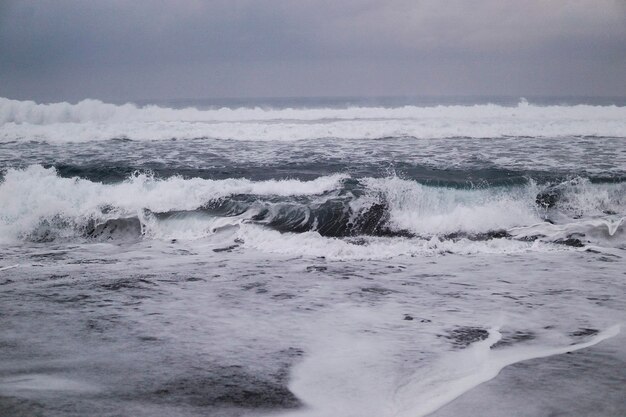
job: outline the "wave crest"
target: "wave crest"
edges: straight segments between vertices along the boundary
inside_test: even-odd
[[[626,183],[608,184],[591,184],[588,180],[580,179],[556,185],[560,193],[549,208],[537,203],[538,197],[555,185],[539,185],[532,181],[518,186],[462,189],[427,186],[397,177],[356,179],[345,175],[326,176],[310,181],[288,180],[251,181],[246,179],[212,180],[176,177],[161,179],[138,173],[119,183],[105,184],[78,178],[59,177],[55,170],[35,165],[24,169],[8,169],[0,186],[0,235],[5,243],[21,240],[41,241],[76,238],[102,240],[137,239],[196,239],[208,237],[233,228],[256,243],[264,241],[259,236],[263,231],[288,235],[313,235],[323,238],[346,238],[349,245],[367,245],[370,238],[419,239],[430,242],[428,247],[442,247],[444,241],[517,240],[521,242],[541,240],[578,246],[597,241],[623,242],[626,210]]]
[[[409,106],[391,108],[379,107],[320,108],[296,109],[238,108],[202,109],[192,108],[177,109],[154,106],[139,107],[133,104],[116,105],[94,100],[84,100],[76,104],[64,103],[44,104],[0,98],[0,140],[35,140],[55,142],[74,142],[123,138],[138,140],[190,139],[203,137],[219,139],[263,140],[301,140],[323,138],[349,139],[399,137],[434,138],[467,137],[475,138],[512,137],[550,137],[583,136],[626,137],[626,107],[581,105],[567,106],[539,106],[522,102],[514,108],[495,104],[438,106],[427,107]]]

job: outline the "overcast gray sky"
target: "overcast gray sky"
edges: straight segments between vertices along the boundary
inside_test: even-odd
[[[88,97],[114,101],[144,99],[238,97],[430,95],[572,95],[626,96],[626,0],[169,0],[0,0],[0,96],[41,101],[77,100]]]

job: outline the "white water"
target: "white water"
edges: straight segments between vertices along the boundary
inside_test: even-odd
[[[91,100],[51,105],[0,100],[0,142],[4,169],[0,189],[0,414],[67,416],[103,415],[170,416],[283,414],[314,417],[414,417],[428,415],[511,415],[544,416],[548,414],[608,416],[624,415],[624,335],[609,339],[625,322],[624,251],[626,247],[626,188],[624,174],[625,109],[621,107],[498,105],[339,109],[179,109],[111,105]],[[253,218],[263,211],[297,221],[330,202],[339,212],[349,201],[354,222],[370,208],[384,208],[393,237],[361,236],[338,238],[322,236],[315,227],[304,233],[279,232]],[[242,215],[221,217],[199,208],[216,199],[253,203]],[[146,140],[201,137],[265,140],[312,140],[295,143],[221,141],[105,142],[98,139],[123,138]],[[537,194],[548,190],[545,182],[577,175],[609,184],[579,178],[558,184],[556,205],[548,209],[537,204]],[[204,177],[250,175],[252,179],[212,180],[137,174],[121,180],[118,173],[153,168],[160,175],[196,173]],[[425,185],[406,178],[426,178],[429,184],[480,184],[470,189]],[[392,135],[432,138],[360,141]],[[112,225],[102,235],[91,234],[94,225]],[[254,180],[290,176],[315,180]],[[399,176],[380,173],[397,163]],[[557,356],[505,368],[515,363],[551,355]],[[467,141],[459,137],[510,137]],[[587,134],[613,137],[562,138]],[[91,179],[63,176],[76,171]],[[115,179],[115,183],[99,183],[93,178]],[[37,164],[57,166],[62,174]],[[356,139],[315,141],[325,137]]]
[[[46,169],[40,166],[31,166],[23,170],[9,169],[0,185],[0,239],[7,241],[13,240],[35,229],[41,221],[59,218],[68,220],[70,224],[80,225],[89,219],[98,219],[102,221],[113,218],[141,215],[144,209],[160,212],[175,210],[193,210],[212,200],[236,194],[291,196],[313,195],[337,188],[345,176],[339,175],[323,177],[310,181],[287,180],[251,181],[244,179],[206,180],[197,178],[185,180],[179,177],[158,180],[144,174],[138,174],[121,183],[113,184],[105,184],[77,178],[64,178],[57,176],[55,169]],[[113,208],[107,214],[103,214],[103,207]]]
[[[476,233],[509,228],[521,225],[532,224],[540,221],[539,212],[534,202],[536,195],[540,188],[533,183],[528,186],[511,188],[480,189],[462,190],[443,187],[430,187],[396,177],[365,180],[369,187],[382,193],[390,205],[392,223],[399,229],[409,230],[418,234],[443,234],[461,231],[469,233]]]
[[[191,213],[159,220],[145,211],[160,212],[195,210],[209,202],[236,194],[288,198],[306,196],[323,201],[321,194],[339,191],[348,175],[331,175],[310,181],[288,180],[251,181],[246,179],[211,180],[175,177],[160,180],[144,174],[137,174],[120,183],[107,184],[76,178],[62,178],[54,170],[35,165],[24,169],[8,169],[0,186],[0,234],[3,242],[15,242],[37,232],[40,227],[52,228],[58,237],[72,238],[89,221],[101,223],[111,219],[138,217],[142,223],[144,238],[161,239],[198,239],[210,236],[226,227],[235,227],[224,237],[243,240],[246,246],[272,252],[299,255],[328,256],[334,259],[372,259],[414,254],[455,253],[505,253],[532,250],[553,250],[553,246],[530,242],[498,239],[480,242],[441,240],[448,233],[483,233],[496,230],[506,230],[519,240],[541,235],[547,243],[576,234],[586,237],[590,243],[613,246],[624,242],[624,184],[592,185],[578,182],[563,193],[564,207],[556,213],[557,224],[545,223],[542,218],[546,211],[536,206],[535,198],[541,188],[532,182],[525,186],[476,189],[459,189],[425,186],[415,182],[394,177],[360,180],[367,188],[367,194],[351,202],[356,213],[381,199],[388,204],[390,226],[399,231],[406,230],[419,235],[421,239],[391,238],[366,238],[366,245],[353,244],[349,241],[321,237],[315,230],[302,234],[283,234],[248,222],[257,211],[252,209],[238,216],[212,217],[202,213]],[[607,215],[602,212],[608,208],[615,214]]]
[[[566,346],[541,346],[525,345],[491,349],[503,337],[497,328],[490,329],[488,339],[477,342],[462,350],[447,352],[428,359],[418,366],[418,370],[401,377],[389,368],[393,361],[383,342],[377,342],[365,337],[332,335],[332,342],[320,344],[312,354],[293,370],[293,378],[290,388],[308,405],[305,409],[280,415],[287,417],[423,417],[436,411],[477,386],[494,378],[506,367],[520,362],[573,352],[593,346],[620,333],[620,325],[614,325],[586,341]],[[371,314],[354,320],[370,320],[376,324],[376,316]]]
[[[554,347],[521,347],[498,350],[489,349],[502,338],[497,329],[493,329],[487,339],[477,342],[465,350],[445,355],[436,362],[427,375],[415,375],[411,377],[409,382],[398,390],[395,400],[400,404],[392,415],[396,417],[422,417],[428,415],[477,386],[494,378],[507,366],[520,362],[573,352],[590,347],[619,334],[621,326],[615,325],[598,334],[589,341],[568,346]]]
[[[121,138],[140,140],[186,139],[204,137],[220,139],[267,140],[285,141],[322,138],[359,139],[395,137],[437,138],[456,137],[487,138],[514,136],[539,137],[592,136],[622,137],[626,135],[626,107],[581,105],[567,106],[538,106],[522,101],[515,108],[492,104],[465,106],[458,105],[426,107],[408,106],[393,108],[372,107],[292,109],[274,109],[252,108],[200,110],[195,108],[175,109],[154,106],[138,107],[132,104],[116,105],[103,103],[97,100],[85,100],[75,104],[66,103],[44,104],[0,98],[0,141],[29,140],[56,142],[72,142]]]
[[[325,238],[314,232],[310,232],[299,234],[288,233],[284,234],[252,225],[245,225],[238,231],[236,236],[243,241],[243,247],[277,254],[307,257],[313,256],[327,258],[333,260],[368,260],[387,259],[406,256],[432,256],[451,253],[464,255],[481,254],[507,254],[531,252],[546,252],[568,250],[564,247],[547,243],[535,242],[526,242],[502,239],[497,239],[485,241],[473,241],[462,239],[457,241],[443,240],[437,237],[427,238],[388,238],[368,237],[360,239],[358,243],[354,244],[347,240],[335,238]]]

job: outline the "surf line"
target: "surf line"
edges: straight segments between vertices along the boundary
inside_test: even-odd
[[[397,417],[424,417],[436,411],[477,386],[494,378],[507,366],[520,362],[573,352],[593,346],[620,333],[620,325],[615,325],[599,333],[589,341],[562,347],[551,348],[533,347],[514,348],[499,350],[491,350],[492,346],[502,337],[498,329],[492,329],[488,338],[469,347],[466,352],[459,352],[459,357],[449,358],[443,368],[436,367],[430,375],[415,375],[396,392],[396,409],[392,416]],[[457,365],[461,367],[469,361],[471,362],[470,369],[458,369]]]

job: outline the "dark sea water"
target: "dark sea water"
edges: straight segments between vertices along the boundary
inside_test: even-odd
[[[447,416],[626,416],[626,101],[622,99],[566,98],[458,98],[309,99],[186,101],[113,105],[94,100],[46,105],[0,98],[0,416],[299,416],[323,417]]]

